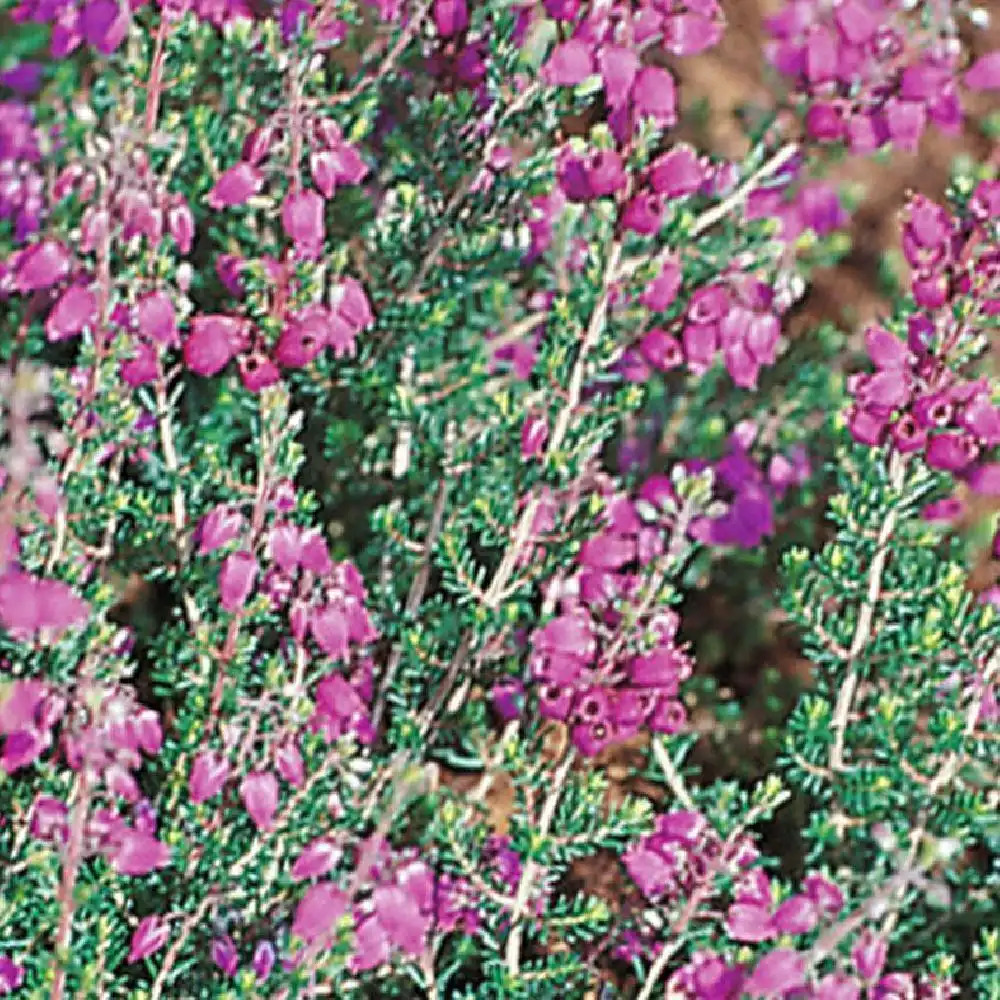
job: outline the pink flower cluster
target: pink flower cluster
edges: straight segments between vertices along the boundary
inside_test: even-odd
[[[658,816],[653,832],[640,840],[623,854],[622,861],[631,878],[647,900],[668,906],[689,897],[716,868],[737,871],[748,867],[758,856],[748,837],[741,839],[736,846],[726,846],[702,814],[691,811],[675,811]]]
[[[578,574],[559,587],[562,608],[558,615],[531,635],[530,677],[537,687],[540,712],[544,717],[570,723],[573,743],[583,754],[594,755],[609,745],[630,739],[646,724],[655,732],[672,733],[682,729],[687,715],[678,697],[680,684],[692,674],[691,656],[677,643],[678,617],[673,611],[655,608],[643,598],[643,569],[664,553],[664,534],[658,508],[654,519],[646,524],[634,504],[622,496],[608,504],[604,529],[584,543],[577,558]],[[663,477],[653,477],[639,492],[639,499],[649,502],[671,488]],[[651,645],[641,640],[652,636]]]
[[[39,229],[45,208],[44,189],[44,178],[38,167],[41,157],[39,142],[40,136],[34,122],[34,111],[27,105],[15,100],[0,102],[0,219],[12,222],[15,242],[24,242]]]
[[[12,20],[18,23],[52,24],[50,54],[57,59],[66,57],[84,44],[91,46],[99,53],[106,56],[114,52],[125,39],[132,21],[132,11],[146,1],[141,0],[131,3],[120,0],[86,0],[82,4],[72,0],[22,0],[11,13]]]
[[[133,772],[142,766],[143,755],[156,756],[162,745],[162,734],[158,716],[153,710],[136,705],[131,696],[119,690],[94,688],[85,699],[91,707],[89,722],[74,729],[65,724],[62,735],[62,752],[70,768],[83,774],[88,785],[100,787],[109,805],[98,808],[82,817],[86,854],[103,854],[121,875],[142,876],[169,863],[170,849],[156,838],[156,816],[149,802],[143,798]],[[0,732],[8,732],[4,750],[4,766],[8,771],[29,765],[52,742],[51,729],[66,716],[66,699],[46,689],[39,681],[14,682],[13,693],[3,706]],[[58,799],[44,795],[37,797],[32,809],[30,830],[33,837],[60,847],[67,843],[70,806]],[[131,824],[119,813],[119,801],[133,806]]]
[[[929,975],[918,977],[905,973],[866,976],[861,970],[869,968],[856,947],[852,954],[855,959],[855,972],[837,971],[818,976],[810,972],[807,953],[788,947],[779,947],[763,954],[752,966],[731,963],[721,956],[709,951],[700,951],[668,980],[669,995],[690,1000],[735,1000],[738,996],[763,1000],[786,998],[793,1000],[908,1000],[948,1000],[959,992],[955,983]]]
[[[651,119],[661,128],[669,128],[676,123],[676,97],[674,81],[669,71],[659,66],[642,64],[641,52],[656,43],[673,55],[693,55],[717,44],[725,24],[718,0],[686,0],[653,0],[637,5],[622,3],[585,5],[577,0],[546,0],[545,9],[549,16],[559,21],[569,36],[554,48],[542,69],[542,79],[554,86],[574,86],[594,75],[600,76],[609,123],[618,141],[625,142],[643,120]]]
[[[629,848],[622,857],[625,868],[645,899],[667,909],[697,897],[707,906],[715,900],[724,882],[732,879],[732,900],[722,917],[729,940],[744,945],[780,940],[780,945],[749,962],[734,962],[723,953],[700,951],[669,976],[667,994],[692,1000],[735,1000],[738,996],[803,1000],[905,1000],[947,1000],[957,992],[952,984],[926,976],[919,981],[909,974],[885,973],[887,943],[867,928],[856,936],[845,968],[821,975],[811,970],[808,943],[792,948],[788,939],[805,938],[823,925],[844,917],[845,898],[841,889],[827,876],[815,872],[804,878],[801,890],[777,902],[781,895],[763,870],[753,866],[759,854],[747,835],[724,842],[700,813],[677,810],[658,817],[654,831]],[[656,950],[654,933],[642,924],[640,931],[630,930],[622,936],[617,952],[624,958]]]
[[[0,575],[0,623],[14,638],[29,639],[58,636],[74,625],[82,624],[88,619],[89,607],[66,583],[53,579],[36,577],[11,566]]]
[[[866,331],[866,346],[876,371],[854,375],[848,386],[855,402],[849,414],[849,426],[854,439],[872,445],[888,443],[900,453],[922,453],[931,467],[950,472],[966,481],[975,492],[1000,496],[1000,463],[988,459],[1000,441],[1000,409],[992,401],[988,379],[965,380],[955,369],[955,358],[981,330],[988,318],[1000,314],[1000,262],[995,235],[1000,217],[1000,181],[982,181],[970,199],[969,223],[960,223],[942,207],[920,196],[913,198],[904,213],[903,252],[911,268],[911,291],[917,309],[908,318],[906,341],[877,325]]]
[[[106,337],[109,329],[126,333],[131,351],[119,364],[123,381],[134,387],[154,381],[159,371],[159,351],[179,346],[175,308],[170,293],[159,287],[138,291],[133,308],[122,302],[111,304],[111,288],[99,288],[91,273],[61,241],[45,240],[33,243],[12,255],[0,274],[0,293],[35,294],[42,304],[51,303],[44,329],[50,342],[69,340],[89,330]],[[97,199],[98,181],[94,173],[72,163],[57,176],[52,188],[53,204],[73,194],[84,207],[76,253],[105,258],[114,239],[120,252],[134,255],[144,242],[150,247],[159,247],[165,235],[183,256],[192,249],[195,229],[194,217],[182,195],[169,193],[153,173],[144,154],[137,152],[131,157],[127,169],[119,163],[107,190]]]
[[[348,914],[355,930],[350,966],[354,972],[370,970],[389,961],[395,951],[414,959],[423,955],[431,932],[445,934],[460,928],[466,934],[474,933],[478,925],[478,915],[467,884],[436,874],[414,851],[395,852],[383,838],[372,838],[358,846],[355,863],[362,890],[353,900],[334,881],[313,881],[297,905],[291,928],[292,935],[309,946],[320,947],[334,939],[339,920]],[[300,879],[324,876],[335,865],[338,855],[326,846],[318,847],[315,843],[307,846],[294,865],[293,877]],[[292,968],[301,960],[302,951],[291,953],[289,963]]]
[[[730,1000],[735,997],[770,998],[779,997],[800,1000],[908,1000],[948,1000],[960,992],[952,981],[928,975],[918,977],[907,973],[889,973],[882,975],[877,971],[885,962],[885,945],[866,930],[852,950],[852,971],[841,970],[820,975],[810,974],[807,953],[788,947],[779,947],[763,954],[752,967],[728,963],[725,959],[711,952],[702,951],[672,976],[668,984],[674,995],[692,1000]]]
[[[745,217],[749,220],[776,220],[779,224],[779,236],[791,245],[807,230],[821,237],[843,228],[847,222],[848,216],[836,188],[826,181],[812,180],[801,182],[792,173],[782,178],[783,183],[773,183],[755,190],[748,196],[745,208]]]
[[[923,5],[896,0],[836,0],[831,4],[812,0],[787,0],[781,11],[766,22],[773,40],[767,47],[768,57],[779,72],[790,79],[806,108],[806,127],[812,137],[821,142],[844,142],[856,153],[870,153],[888,144],[914,152],[926,127],[931,123],[952,135],[961,129],[963,114],[958,85],[961,49],[953,26],[944,10],[924,18]],[[971,89],[1000,89],[1000,52],[982,58],[964,74],[964,84]]]
[[[810,933],[818,924],[822,916],[833,917],[840,913],[844,904],[843,892],[823,875],[813,874],[804,879],[802,892],[790,896],[774,907],[774,888],[769,877],[761,869],[754,869],[739,877],[734,888],[733,902],[728,909],[725,920],[727,932],[735,942],[757,943],[783,936],[796,936]]]
[[[324,199],[332,199],[338,187],[358,185],[368,173],[368,168],[353,145],[346,141],[337,123],[331,119],[317,115],[309,118],[303,126],[310,145],[309,166],[316,191],[294,187],[284,199],[281,216],[284,230],[299,252],[306,257],[315,257],[323,242],[323,217]],[[266,177],[266,164],[275,146],[289,136],[271,124],[266,124],[251,131],[244,141],[241,160],[220,175],[207,196],[208,206],[216,211],[243,205],[262,190]]]
[[[726,368],[736,385],[748,389],[755,389],[760,369],[776,362],[780,336],[780,323],[773,291],[764,281],[736,270],[693,292],[683,314],[670,322],[653,326],[640,339],[637,350],[626,355],[623,364],[624,373],[631,381],[644,381],[653,369],[666,372],[685,364],[692,374],[702,374],[712,367],[721,351]],[[661,271],[643,292],[640,301],[653,311],[664,312],[673,304],[681,287],[680,265],[670,257],[662,262]]]
[[[365,291],[355,279],[348,277],[339,282],[331,294],[332,306],[314,303],[288,313],[277,341],[273,346],[267,344],[259,328],[240,316],[223,314],[199,315],[192,318],[183,349],[185,363],[190,370],[200,375],[211,376],[218,374],[235,358],[238,362],[240,378],[246,388],[256,393],[281,379],[281,368],[302,368],[309,364],[325,350],[330,349],[338,357],[355,353],[355,336],[374,321]],[[286,277],[292,267],[276,265],[272,268]]]
[[[687,468],[692,472],[711,467],[714,473],[714,498],[724,504],[721,512],[699,518],[692,524],[691,535],[704,544],[752,549],[774,531],[774,504],[789,488],[805,483],[811,470],[804,447],[795,447],[786,454],[773,453],[764,468],[751,452],[760,433],[757,425],[751,421],[742,421],[734,430],[727,442],[726,454],[715,463],[687,462]]]
[[[367,595],[361,576],[351,562],[333,563],[326,543],[317,529],[305,529],[280,517],[268,528],[263,540],[262,557],[255,554],[249,540],[246,516],[230,505],[214,507],[200,522],[196,534],[199,554],[207,555],[224,548],[228,550],[221,563],[218,576],[220,602],[224,610],[239,615],[256,589],[266,596],[272,610],[286,616],[289,635],[299,647],[299,654],[288,651],[289,658],[312,656],[307,639],[320,656],[335,663],[355,661],[355,653],[378,637],[365,605]],[[314,713],[308,727],[331,740],[350,734],[367,743],[373,736],[368,711],[372,682],[370,659],[358,656],[348,678],[336,672],[323,677],[317,685]]]

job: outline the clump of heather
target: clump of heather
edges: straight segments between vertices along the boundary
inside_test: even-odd
[[[705,1000],[995,997],[1000,986],[995,825],[998,623],[991,592],[977,601],[967,581],[975,538],[953,530],[970,492],[996,496],[1000,415],[988,354],[1000,309],[1000,187],[994,162],[958,171],[946,204],[913,192],[899,213],[908,284],[885,321],[864,331],[865,366],[829,328],[792,338],[789,323],[815,268],[842,253],[847,207],[825,167],[834,140],[856,156],[890,145],[916,150],[925,126],[958,127],[961,89],[997,90],[1000,54],[969,55],[948,4],[791,3],[771,21],[773,63],[790,80],[804,127],[780,95],[766,114],[748,113],[746,155],[730,160],[694,146],[677,65],[711,50],[727,28],[719,2],[545,0],[24,2],[0,8],[0,481],[0,991],[18,997],[626,997]],[[787,701],[766,774],[707,772],[695,763],[713,725],[710,666],[699,661],[698,592],[736,580],[748,589],[755,616],[792,627],[812,673],[807,692]]]
[[[1000,87],[1000,60],[994,51],[970,63],[959,38],[963,22],[980,23],[985,12],[963,3],[913,3],[906,0],[835,0],[829,3],[812,0],[789,0],[766,22],[771,39],[767,47],[768,58],[777,71],[786,78],[803,113],[806,132],[819,143],[844,143],[853,153],[870,153],[888,145],[916,153],[925,130],[932,125],[951,135],[960,131],[964,120],[963,91],[992,91]]]

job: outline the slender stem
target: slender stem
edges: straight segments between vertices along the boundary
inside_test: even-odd
[[[673,793],[675,798],[685,809],[694,811],[696,807],[684,783],[682,778],[661,738],[654,737],[652,744],[654,755],[660,768],[664,775],[665,782]]]
[[[614,240],[605,265],[603,286],[580,347],[567,389],[566,400],[557,417],[546,447],[546,459],[552,458],[562,447],[580,401],[590,353],[596,346],[604,330],[616,273],[621,259],[622,246],[620,240]],[[514,530],[512,542],[508,547],[484,597],[484,605],[491,610],[495,610],[530,538],[541,497],[537,492],[526,503]]]
[[[92,797],[92,788],[88,762],[84,761],[77,777],[77,795],[71,819],[66,853],[63,865],[59,892],[60,912],[54,943],[53,953],[56,966],[51,995],[52,1000],[62,1000],[66,983],[66,964],[72,933],[72,927],[76,904],[75,891],[79,870],[83,859],[85,830]]]
[[[417,8],[404,27],[396,41],[385,57],[376,67],[364,74],[358,82],[348,90],[331,96],[322,102],[328,105],[335,105],[350,102],[362,94],[368,87],[389,75],[407,47],[416,35],[430,11],[431,5],[430,0],[425,0]],[[333,5],[327,1],[313,22],[315,28],[320,26]]]
[[[436,500],[424,545],[424,552],[420,567],[412,582],[406,601],[404,613],[406,620],[415,615],[422,601],[429,581],[434,549],[442,528],[449,487],[449,480],[445,474],[440,481]],[[377,731],[385,709],[387,697],[403,654],[403,644],[400,642],[395,645],[391,653],[381,682],[379,696],[372,712],[372,725]]]
[[[844,768],[844,749],[846,730],[854,698],[860,677],[861,655],[871,638],[875,610],[879,600],[882,580],[889,554],[889,543],[896,526],[899,505],[893,504],[881,526],[868,576],[866,597],[861,606],[852,641],[847,654],[847,676],[839,691],[831,724],[834,736],[829,759],[830,770],[836,773]],[[898,494],[903,486],[906,467],[904,457],[898,452],[893,451],[889,465],[889,479],[892,490]]]
[[[173,430],[170,406],[168,401],[165,375],[160,371],[154,387],[157,410],[157,423],[165,467],[175,481],[171,499],[173,541],[177,554],[177,571],[178,577],[189,556],[190,540],[187,534],[188,520],[185,493],[178,475],[180,467]],[[197,638],[200,634],[202,621],[200,609],[189,591],[182,586],[181,597],[186,617],[193,635]],[[203,650],[199,655],[200,665],[207,678],[211,668],[211,660]]]
[[[701,214],[695,221],[688,232],[688,238],[693,240],[719,222],[737,207],[741,205],[759,184],[780,171],[800,151],[797,143],[789,143],[779,149],[728,196]],[[629,277],[649,261],[649,255],[643,255],[624,260],[618,277]]]
[[[835,950],[840,943],[853,932],[861,928],[866,921],[891,901],[894,895],[903,890],[913,881],[917,873],[908,867],[890,878],[885,885],[855,911],[831,927],[819,937],[808,954],[807,961],[809,967],[814,967]]]
[[[163,963],[159,970],[150,994],[150,1000],[160,1000],[170,972],[176,962],[185,943],[192,932],[202,921],[209,909],[216,901],[216,895],[210,891],[201,901],[196,909],[184,920],[179,933],[174,939],[165,955]]]
[[[523,934],[523,919],[534,883],[544,867],[533,859],[529,859],[525,865],[518,885],[511,916],[512,925],[506,944],[505,959],[508,970],[513,977],[519,975],[521,947]],[[534,829],[539,840],[543,840],[548,836],[563,789],[575,758],[575,753],[571,748],[565,755],[554,775],[538,819],[538,824]]]
[[[146,89],[145,132],[148,138],[155,131],[157,122],[163,85],[163,70],[165,62],[165,44],[170,28],[170,19],[167,13],[167,8],[165,3],[161,8],[160,19],[154,44],[154,51],[151,63],[149,80]]]

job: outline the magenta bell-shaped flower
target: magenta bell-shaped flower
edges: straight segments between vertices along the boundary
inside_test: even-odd
[[[240,787],[240,796],[255,826],[260,830],[270,829],[277,807],[279,795],[278,780],[271,771],[257,771],[249,774],[242,781]]]
[[[217,211],[227,207],[233,207],[241,205],[259,192],[263,185],[263,173],[251,164],[246,162],[241,162],[226,170],[217,180],[208,195],[208,203],[211,208]]]
[[[127,959],[129,963],[139,961],[153,954],[164,945],[169,935],[169,925],[158,915],[153,914],[142,919],[131,937],[130,948]]]
[[[72,286],[65,291],[52,308],[45,325],[47,339],[51,342],[62,341],[78,335],[97,321],[98,304],[96,295],[91,289],[81,286]]]
[[[330,883],[319,883],[309,887],[296,909],[291,932],[308,944],[328,935],[342,915],[346,912],[348,900],[343,892]]]
[[[229,762],[219,754],[213,751],[206,751],[201,753],[195,758],[189,778],[188,787],[190,800],[195,804],[201,804],[218,793],[224,785],[229,775]]]

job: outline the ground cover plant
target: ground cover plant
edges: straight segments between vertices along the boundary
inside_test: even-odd
[[[0,0],[0,994],[26,998],[372,997],[903,1000],[1000,999],[998,704],[1000,588],[973,586],[969,571],[984,546],[1000,558],[990,500],[1000,495],[1000,392],[992,355],[1000,317],[1000,153],[957,158],[945,197],[913,189],[896,206],[896,248],[883,259],[891,306],[856,330],[818,321],[791,333],[814,274],[840,260],[857,194],[838,185],[839,169],[864,159],[875,175],[893,154],[973,126],[988,148],[1000,131],[1000,59],[986,10],[958,0],[784,0],[764,21],[768,100],[744,102],[740,157],[701,149],[680,75],[722,40],[732,6],[703,0]],[[726,656],[767,659],[775,627],[809,666],[797,685],[761,669],[755,692],[733,692],[714,668]],[[728,594],[731,622],[705,617],[705,594]],[[755,754],[721,752],[719,733],[737,734]]]

